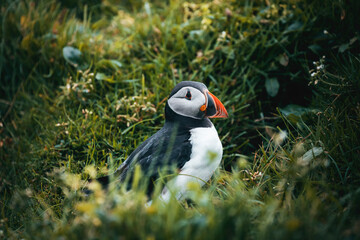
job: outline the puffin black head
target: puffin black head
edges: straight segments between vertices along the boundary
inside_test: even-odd
[[[177,115],[194,119],[215,118],[225,118],[229,116],[225,108],[218,98],[208,91],[207,87],[202,83],[190,81],[183,81],[175,86],[170,95],[167,101],[167,106],[166,117],[168,120],[170,114],[169,109]]]

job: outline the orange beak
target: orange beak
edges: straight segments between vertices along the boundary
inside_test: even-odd
[[[207,90],[204,93],[206,101],[206,103],[199,109],[204,112],[205,112],[205,116],[209,117],[210,118],[227,118],[228,116],[228,114],[224,106],[218,98]]]

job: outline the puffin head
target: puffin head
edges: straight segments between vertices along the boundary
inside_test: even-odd
[[[184,117],[200,120],[206,118],[225,118],[229,116],[224,106],[217,97],[212,94],[203,83],[190,81],[183,81],[176,85],[172,91],[167,101],[166,108],[170,109],[174,113],[179,116]],[[169,115],[167,111],[165,115]]]

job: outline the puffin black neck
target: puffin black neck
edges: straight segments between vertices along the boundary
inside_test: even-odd
[[[200,127],[207,128],[212,127],[212,125],[211,121],[207,118],[206,117],[202,119],[196,119],[180,115],[176,113],[169,107],[167,102],[166,101],[165,112],[165,117],[166,123],[173,123],[177,124],[180,128],[191,129]]]

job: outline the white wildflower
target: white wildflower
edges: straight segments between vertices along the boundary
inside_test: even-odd
[[[280,132],[276,133],[274,136],[274,140],[275,144],[279,146],[280,145],[282,144],[287,137],[287,135],[288,135],[286,130],[282,131],[284,130],[280,130]]]

